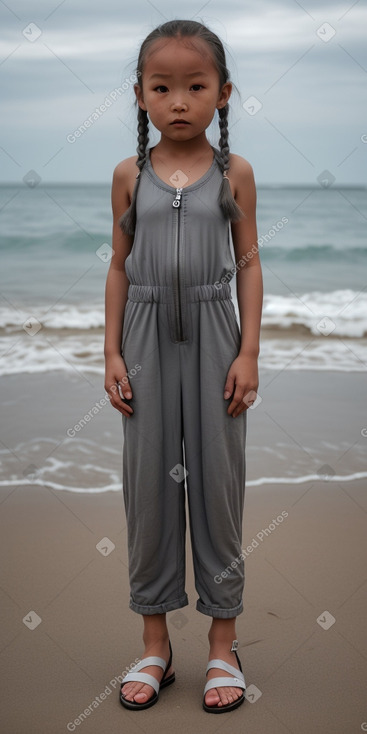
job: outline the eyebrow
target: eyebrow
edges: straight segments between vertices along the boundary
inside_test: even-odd
[[[207,77],[208,75],[204,72],[200,71],[196,71],[196,72],[186,74],[185,76],[188,77],[192,77],[196,76]],[[155,78],[157,77],[162,78],[166,78],[171,77],[171,74],[157,73],[153,74],[149,77],[150,80]]]

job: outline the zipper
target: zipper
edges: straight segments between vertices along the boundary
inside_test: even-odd
[[[176,341],[184,341],[183,335],[182,314],[182,308],[180,294],[180,268],[179,264],[180,260],[180,213],[182,193],[182,188],[176,188],[176,196],[172,203],[173,208],[177,210],[177,215],[175,215],[175,241],[174,245],[175,249],[176,266],[173,290],[175,319],[176,337]]]

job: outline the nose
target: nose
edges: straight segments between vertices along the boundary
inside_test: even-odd
[[[184,111],[188,109],[186,102],[177,100],[177,101],[172,103],[171,107],[173,111]]]

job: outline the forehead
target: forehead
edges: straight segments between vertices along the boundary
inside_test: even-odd
[[[158,73],[173,75],[201,71],[208,73],[216,71],[216,68],[210,48],[206,42],[199,38],[186,37],[188,38],[171,38],[159,39],[152,44],[147,52],[144,62],[144,70],[147,76]]]

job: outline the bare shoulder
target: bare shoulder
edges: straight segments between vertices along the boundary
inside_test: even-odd
[[[254,174],[252,166],[248,160],[239,155],[231,153],[230,156],[230,173],[232,173],[234,178],[239,177],[242,182],[247,179],[249,182],[254,178]]]
[[[137,165],[138,156],[132,156],[123,160],[117,164],[113,172],[113,188],[117,188],[122,194],[122,191],[126,191],[130,202],[131,200],[137,174],[139,173],[139,169]]]
[[[252,166],[248,160],[239,155],[231,153],[230,156],[230,165],[229,176],[232,183],[235,199],[240,192],[248,191],[246,193],[255,192],[255,185],[254,172]]]
[[[123,160],[116,165],[113,171],[113,174],[111,190],[111,201],[114,218],[117,220],[130,206],[137,173],[139,169],[136,167],[137,156],[133,156]]]
[[[119,162],[116,166],[114,170],[114,176],[117,181],[125,180],[133,174],[135,178],[139,170],[136,164],[138,157],[136,156],[131,156]]]

